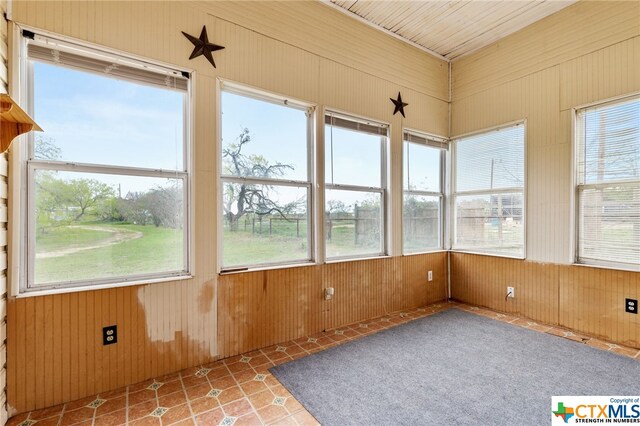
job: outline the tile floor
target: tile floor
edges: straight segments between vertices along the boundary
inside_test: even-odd
[[[534,322],[526,319],[456,302],[445,302],[392,314],[272,346],[119,389],[57,406],[15,416],[7,422],[9,426],[84,425],[224,425],[318,425],[317,421],[304,408],[268,371],[270,367],[320,351],[360,337],[451,308],[457,308],[511,324],[577,341],[601,349],[611,351],[640,360],[640,350],[609,343],[560,328]]]

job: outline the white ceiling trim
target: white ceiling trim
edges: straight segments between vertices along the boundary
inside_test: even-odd
[[[416,43],[395,33],[360,16],[328,0],[320,0],[321,3],[348,16],[377,30],[395,38],[411,46],[429,54],[448,63],[451,60],[434,51]]]

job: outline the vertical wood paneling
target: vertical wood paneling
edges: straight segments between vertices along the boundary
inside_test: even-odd
[[[571,217],[574,213],[571,204],[571,186],[572,108],[591,102],[640,91],[640,3],[582,1],[566,9],[453,64],[454,100],[452,104],[452,134],[461,134],[519,119],[527,119],[526,248],[527,261],[457,253],[452,254],[452,294],[456,299],[562,326],[620,343],[637,347],[640,343],[637,315],[624,314],[624,297],[636,297],[640,286],[640,274],[636,273],[571,265]],[[516,286],[516,298],[505,301],[506,286]]]
[[[447,124],[447,64],[354,21],[331,9],[312,2],[168,2],[15,1],[12,14],[16,22],[195,71],[194,112],[195,143],[193,147],[194,278],[190,280],[74,294],[12,299],[9,304],[8,400],[13,413],[35,409],[130,384],[253,348],[272,344],[328,327],[446,297],[443,289],[445,268],[441,257],[429,262],[412,256],[405,259],[372,260],[373,269],[358,261],[343,267],[335,265],[217,276],[216,184],[217,174],[217,78],[227,79],[322,106],[326,105],[392,123],[395,163],[402,148],[399,138],[403,124],[429,133],[446,134]],[[192,47],[179,31],[198,33],[205,24],[211,40],[227,48],[215,53],[216,69],[202,58],[187,60]],[[401,91],[414,110],[404,122],[392,114],[389,98]],[[117,323],[120,338],[116,345],[102,347],[101,327]],[[332,307],[321,300],[324,278],[334,280],[339,296]],[[432,267],[438,280],[428,283],[406,275],[424,267]],[[400,229],[397,217],[393,229]],[[402,184],[396,176],[394,186]]]
[[[218,340],[220,355],[226,357],[324,330],[338,327],[399,310],[411,308],[447,299],[446,252],[428,254],[345,262],[294,268],[222,275],[218,281],[218,321],[219,325]],[[324,301],[323,294],[325,287],[335,287],[335,295],[332,300]],[[427,281],[427,270],[432,270],[435,278],[431,283]]]

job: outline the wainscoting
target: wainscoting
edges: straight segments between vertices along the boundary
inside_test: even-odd
[[[534,320],[564,327],[609,341],[640,349],[640,315],[625,313],[625,298],[639,299],[640,293],[640,273],[582,266],[530,262],[522,260],[451,252],[452,299],[530,318]],[[516,298],[505,299],[507,286],[515,286]]]

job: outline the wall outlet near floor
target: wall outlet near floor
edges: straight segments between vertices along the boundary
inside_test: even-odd
[[[510,298],[515,298],[515,288],[513,287],[507,287],[507,296]]]
[[[325,288],[325,292],[324,296],[325,300],[330,300],[333,298],[335,291],[333,287],[327,287],[329,288]]]
[[[428,271],[428,281],[433,281],[433,271],[429,270],[431,271]]]
[[[626,298],[625,301],[625,312],[635,314],[639,313],[638,312],[638,301],[639,300],[635,299]]]
[[[117,325],[112,325],[103,328],[103,345],[108,345],[112,344],[117,343]]]

